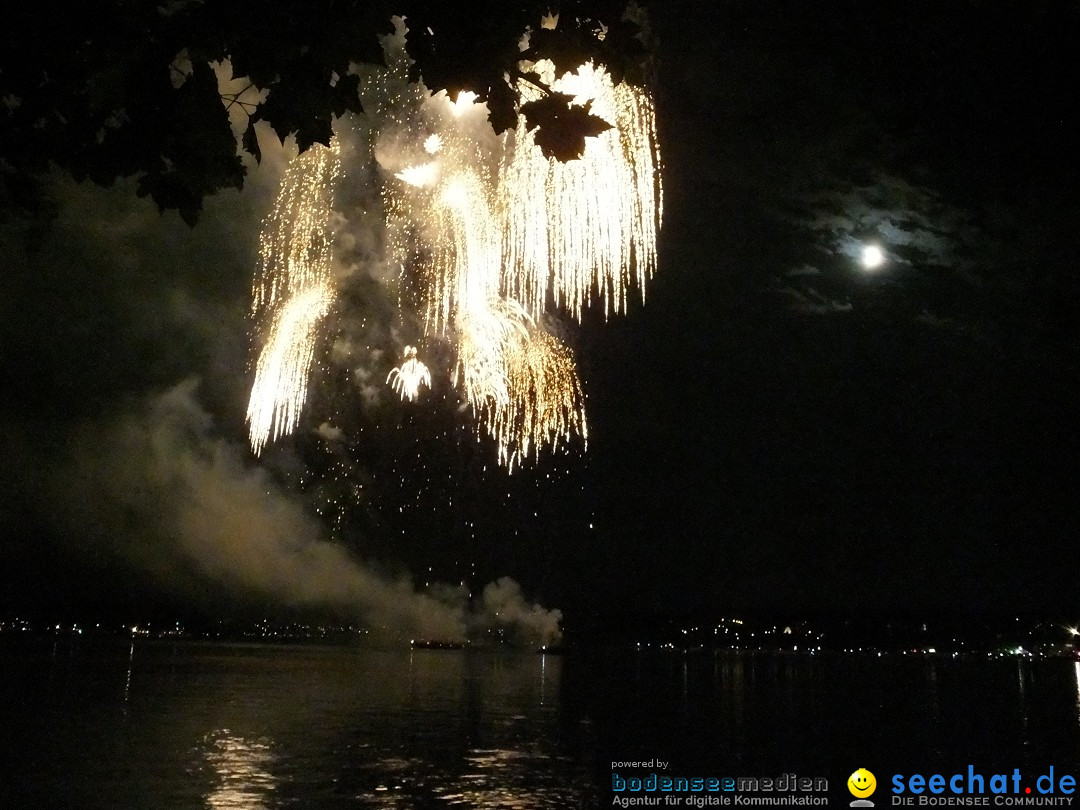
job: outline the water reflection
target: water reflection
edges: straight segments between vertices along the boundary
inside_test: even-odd
[[[218,784],[206,797],[206,805],[214,810],[263,810],[276,788],[276,780],[268,768],[273,763],[274,755],[269,744],[261,740],[252,740],[231,734],[228,729],[222,729],[207,735],[205,759],[216,775]]]
[[[562,745],[559,712],[563,660],[553,656],[426,653],[416,655],[410,662],[409,711],[417,725],[407,741],[383,739],[379,729],[364,729],[364,760],[356,763],[362,789],[352,797],[358,806],[391,809],[429,806],[519,810],[586,807],[591,804],[583,786],[592,781],[586,764]],[[451,709],[450,722],[436,734],[424,725],[431,724],[431,696],[437,692]]]
[[[540,695],[539,702],[540,706],[543,706],[545,702],[546,687],[547,671],[547,655],[541,655],[540,662],[541,662],[540,679]]]
[[[568,776],[573,770],[573,762],[566,758],[552,758],[538,746],[531,746],[524,749],[478,749],[471,751],[468,757],[468,771],[449,784],[436,790],[436,794],[449,805],[482,808],[506,808],[510,810],[537,810],[554,807],[585,806],[581,796],[570,796],[575,791],[568,784]]]
[[[1074,662],[1074,674],[1076,681],[1077,696],[1076,701],[1078,716],[1078,720],[1080,720],[1080,661]]]
[[[481,810],[546,810],[550,808],[584,807],[589,805],[583,785],[589,780],[583,769],[568,756],[553,756],[542,743],[519,748],[472,749],[466,757],[463,771],[449,777],[442,764],[419,758],[408,759],[389,757],[367,766],[379,774],[376,787],[356,795],[359,806],[392,810],[421,806],[434,799],[439,806],[475,808]]]
[[[134,653],[134,641],[132,641],[129,648],[128,660],[128,664],[125,682],[124,693],[124,703],[127,704],[129,700],[130,694],[131,681]]]
[[[851,768],[851,752],[913,770],[934,763],[1015,761],[1074,769],[1080,750],[1080,661],[956,661],[848,656],[795,657],[753,653],[589,653],[539,656],[461,651],[388,651],[224,645],[167,646],[138,642],[139,670],[129,641],[91,654],[51,657],[51,640],[32,654],[0,656],[0,704],[10,765],[0,781],[0,807],[221,808],[317,807],[321,810],[447,808],[576,810],[610,801],[606,763],[625,758],[668,756],[685,772],[724,767],[748,773],[779,772],[795,763],[801,772],[827,774]]]

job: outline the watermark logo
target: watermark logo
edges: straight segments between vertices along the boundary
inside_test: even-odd
[[[1056,773],[1053,765],[1048,772],[1034,779],[1034,793],[1030,776],[1026,779],[1016,767],[1011,774],[985,774],[978,772],[969,764],[965,772],[951,774],[894,774],[891,779],[892,789],[891,806],[898,806],[1026,806],[1072,806],[1078,779],[1072,775]]]
[[[849,807],[874,807],[874,803],[867,799],[872,795],[876,789],[877,783],[874,774],[864,768],[859,768],[851,774],[847,781],[849,792],[856,798],[850,803]]]

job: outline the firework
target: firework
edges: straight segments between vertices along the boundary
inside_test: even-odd
[[[553,449],[576,433],[584,441],[587,433],[581,386],[572,354],[564,344],[538,326],[518,303],[504,299],[486,310],[474,310],[461,320],[454,382],[461,386],[481,425],[497,443],[499,460],[510,469],[545,446]]]
[[[256,372],[247,411],[250,444],[257,455],[268,442],[293,431],[305,402],[318,327],[332,305],[334,294],[330,271],[333,237],[329,222],[335,182],[340,172],[339,148],[335,138],[329,147],[316,145],[290,162],[271,213],[264,223],[260,241],[260,268],[253,291],[252,315],[260,322],[264,342],[256,364]]]
[[[442,138],[437,134],[432,134],[425,139],[424,144],[424,150],[429,154],[434,154],[438,152],[442,145]]]
[[[291,297],[275,311],[267,342],[260,354],[247,412],[250,440],[254,453],[259,454],[267,442],[291,432],[297,423],[306,398],[310,368],[314,355],[318,327],[329,310],[333,297],[331,289],[323,284],[308,288]]]
[[[497,443],[500,462],[510,469],[531,456],[538,457],[542,447],[553,450],[576,434],[585,442],[587,434],[582,392],[573,356],[569,349],[552,335],[535,327],[526,338],[510,345],[504,362],[510,394],[503,402],[490,401],[477,410],[481,423]]]
[[[385,190],[392,252],[417,299],[426,339],[451,343],[456,354],[451,378],[476,416],[478,426],[495,440],[500,462],[509,468],[575,437],[587,439],[582,389],[571,350],[541,326],[551,303],[580,320],[584,309],[597,301],[605,314],[624,312],[634,286],[642,294],[656,267],[656,238],[663,210],[653,104],[645,91],[613,82],[608,72],[589,63],[559,77],[550,61],[522,65],[553,91],[567,94],[612,125],[609,130],[587,140],[582,158],[566,163],[544,157],[522,117],[515,129],[499,137],[479,132],[480,110],[474,94],[426,96],[412,114],[397,116],[393,145],[378,157],[392,177]],[[332,243],[329,222],[333,183],[341,169],[336,145],[293,161],[264,230],[252,312],[267,325],[249,412],[253,449],[293,429],[303,404],[318,329],[335,299],[329,273]],[[431,373],[408,345],[403,362],[388,373],[386,381],[403,399],[416,400],[422,387],[431,385]],[[517,88],[521,103],[539,98],[544,90],[522,81]],[[412,147],[401,148],[403,130],[413,137]]]
[[[564,163],[544,156],[522,118],[507,139],[507,154],[500,177],[502,228],[504,234],[505,288],[536,317],[543,311],[550,290],[558,307],[565,308],[580,320],[582,310],[598,293],[605,313],[625,312],[629,287],[635,282],[643,298],[646,283],[656,267],[656,236],[663,210],[653,105],[647,93],[625,84],[614,85],[608,73],[589,64],[557,78],[553,64],[545,59],[531,67],[554,91],[573,96],[575,104],[591,103],[591,112],[611,124],[611,128],[587,140],[582,158]],[[522,102],[539,98],[542,91],[522,80],[518,88]]]
[[[421,385],[431,388],[431,377],[430,372],[426,365],[417,359],[417,350],[411,346],[406,346],[404,351],[405,359],[400,367],[392,369],[386,380],[401,397],[410,401],[415,401],[418,396]]]
[[[457,339],[457,360],[453,379],[455,384],[460,386],[469,404],[478,412],[489,406],[504,407],[511,401],[511,382],[510,365],[522,344],[529,340],[528,321],[526,313],[517,305],[508,301],[496,301],[489,307],[472,307],[459,319]]]
[[[318,143],[292,160],[287,168],[270,214],[265,220],[260,238],[259,266],[253,290],[252,314],[258,317],[304,289],[327,283],[332,256],[333,236],[329,218],[333,202],[334,187],[341,171],[340,149],[336,137],[327,148]]]
[[[410,166],[395,174],[396,178],[412,186],[421,188],[433,185],[436,181],[438,177],[438,166],[433,162]]]
[[[413,266],[421,281],[425,333],[432,338],[452,340],[457,353],[453,379],[477,417],[478,423],[496,441],[500,461],[508,467],[577,435],[585,440],[586,426],[581,386],[570,350],[538,325],[550,300],[579,319],[585,307],[598,295],[606,313],[624,311],[631,286],[642,290],[655,269],[657,231],[662,211],[653,108],[646,93],[625,85],[615,85],[607,73],[589,64],[558,78],[550,62],[528,66],[555,91],[569,94],[612,125],[611,129],[588,141],[582,158],[566,163],[544,157],[522,118],[517,129],[496,141],[498,153],[492,156],[479,147],[472,133],[471,99],[463,94],[455,101],[431,99],[437,133],[416,137],[423,145],[423,158],[393,174],[400,183],[390,189],[391,206],[409,226],[407,238],[395,241],[399,262]],[[518,88],[522,102],[538,97],[542,91],[523,82]]]

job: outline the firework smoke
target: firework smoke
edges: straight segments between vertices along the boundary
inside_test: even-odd
[[[57,516],[67,533],[119,550],[130,563],[151,574],[163,590],[193,598],[207,594],[206,581],[221,583],[233,594],[258,597],[301,608],[328,608],[370,627],[372,634],[390,639],[429,638],[463,642],[498,627],[508,638],[532,647],[558,640],[560,613],[527,603],[516,583],[506,577],[488,585],[472,606],[463,586],[435,586],[419,591],[406,579],[391,580],[366,567],[341,546],[324,540],[319,525],[298,503],[280,490],[261,469],[248,466],[239,447],[215,436],[214,422],[196,401],[196,382],[187,381],[118,417],[85,424],[66,444],[65,461],[56,468],[49,486],[68,504],[68,513]]]
[[[396,567],[355,553],[363,539],[354,536],[347,547],[324,531],[312,494],[294,494],[261,467],[253,467],[243,444],[230,440],[236,415],[243,415],[249,392],[235,388],[249,323],[245,307],[235,305],[250,288],[236,281],[235,269],[249,256],[261,223],[254,212],[269,209],[284,175],[287,155],[267,127],[262,161],[239,196],[232,192],[208,199],[206,219],[193,231],[177,217],[161,218],[155,205],[135,194],[135,180],[121,182],[116,188],[58,179],[59,198],[65,200],[40,252],[12,252],[16,322],[30,358],[47,358],[50,382],[6,414],[4,459],[0,460],[0,481],[8,494],[0,511],[12,529],[9,564],[13,577],[27,571],[16,545],[50,569],[33,568],[34,601],[74,605],[92,592],[96,611],[99,599],[126,605],[127,616],[139,617],[135,596],[205,608],[208,616],[284,604],[302,612],[330,613],[406,642],[410,638],[461,640],[480,637],[486,628],[505,628],[507,638],[540,645],[557,629],[559,613],[536,607],[522,598],[491,609],[481,588],[471,595],[458,585],[420,588]],[[267,336],[288,311],[303,312],[304,294],[281,295],[265,310]],[[353,219],[354,256],[368,252],[382,214],[374,193],[370,227]],[[361,359],[380,391],[389,365],[379,354]],[[372,281],[377,299],[363,315],[392,310],[394,300]],[[348,436],[328,422],[318,430],[327,442],[339,442]],[[190,380],[160,393],[160,386],[195,373],[206,375],[201,389]],[[497,582],[497,593],[514,594],[511,579]],[[358,353],[337,359],[355,369]],[[64,281],[43,286],[31,283],[45,277]],[[320,271],[329,289],[340,279]],[[325,333],[326,318],[308,318]],[[201,402],[225,421],[216,424]],[[151,395],[137,385],[158,385]],[[546,630],[533,619],[546,615]],[[33,533],[14,531],[33,524]],[[77,584],[64,580],[76,571]]]

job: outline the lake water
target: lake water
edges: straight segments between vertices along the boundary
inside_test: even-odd
[[[773,776],[785,773],[828,778],[830,805],[847,806],[846,777],[858,766],[876,772],[880,785],[878,807],[887,806],[890,774],[967,772],[1042,774],[1052,765],[1058,775],[1080,771],[1080,664],[1065,660],[946,660],[696,652],[688,653],[580,652],[552,655],[147,642],[126,645],[64,641],[0,646],[0,807],[121,808],[435,808],[583,808],[611,806],[612,762],[662,759],[675,775]],[[622,775],[649,771],[617,768]]]

